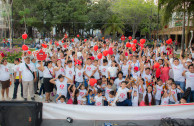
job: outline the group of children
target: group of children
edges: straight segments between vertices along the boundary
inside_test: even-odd
[[[99,40],[91,38],[86,41],[71,42],[70,40],[64,38],[62,41],[55,42],[55,45],[48,44],[47,48],[43,49],[47,54],[47,59],[44,61],[34,61],[39,78],[40,88],[39,96],[45,93],[46,97],[45,102],[49,103],[51,100],[50,95],[55,94],[54,101],[59,104],[93,105],[98,106],[140,106],[163,105],[194,102],[194,65],[193,67],[194,59],[194,45],[191,45],[190,52],[187,48],[185,55],[181,51],[180,58],[174,53],[172,45],[166,45],[165,41],[158,45],[156,40],[154,46],[150,48],[148,46],[140,47],[137,43],[129,42],[136,46],[136,50],[126,47],[124,42],[120,43],[112,40]],[[108,55],[104,54],[106,50],[108,50]],[[97,50],[93,48],[97,45]],[[25,56],[30,54],[24,53]],[[25,59],[21,61],[25,63]],[[95,79],[95,83],[91,81]]]

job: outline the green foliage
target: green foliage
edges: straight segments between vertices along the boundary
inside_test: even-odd
[[[109,19],[107,24],[106,24],[101,28],[105,29],[105,35],[109,35],[112,34],[113,35],[113,39],[115,39],[116,35],[116,33],[123,34],[123,31],[124,27],[123,22],[119,19],[121,18],[119,18],[115,15],[111,15],[113,16]]]

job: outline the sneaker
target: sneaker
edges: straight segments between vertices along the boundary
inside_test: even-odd
[[[11,98],[9,97],[7,97],[6,100],[11,100]]]
[[[33,97],[30,99],[33,101],[35,101],[35,98]]]
[[[6,98],[2,97],[2,101],[5,101],[5,99]]]
[[[41,95],[37,96],[42,99],[44,97]]]
[[[43,95],[44,99],[46,96],[44,93]]]
[[[24,98],[24,101],[27,101],[27,98]]]
[[[34,93],[38,95],[40,93],[36,92]]]
[[[17,98],[13,97],[12,100],[15,100]]]

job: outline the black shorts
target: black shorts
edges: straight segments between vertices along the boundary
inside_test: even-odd
[[[53,78],[43,78],[44,88],[45,88],[45,92],[52,92],[53,90],[54,84],[50,83],[50,80]]]

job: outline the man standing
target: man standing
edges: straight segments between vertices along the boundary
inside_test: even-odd
[[[34,81],[36,81],[36,74],[34,65],[30,62],[30,57],[28,56],[25,57],[25,62],[20,65],[19,76],[19,78],[20,84],[22,80],[23,87],[23,93],[24,101],[27,101],[28,91],[28,89],[31,97],[31,100],[35,101],[33,100],[35,100],[34,97]],[[22,75],[22,79],[21,78]]]

